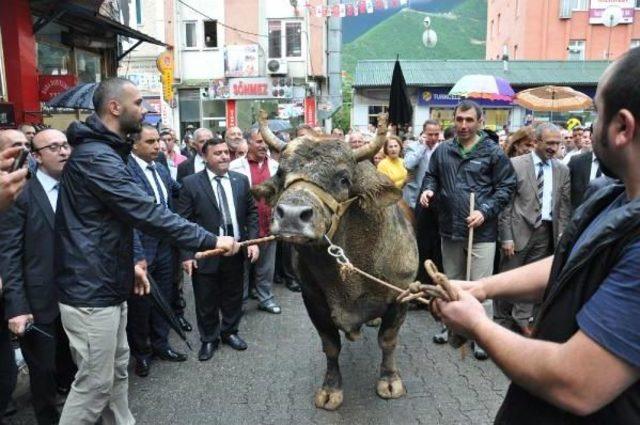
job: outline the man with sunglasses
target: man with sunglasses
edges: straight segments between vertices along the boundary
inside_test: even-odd
[[[30,179],[13,206],[0,216],[0,272],[4,285],[4,310],[10,331],[19,337],[20,345],[30,371],[30,385],[37,424],[52,424],[58,422],[59,414],[56,405],[57,389],[68,390],[75,374],[75,368],[69,350],[69,344],[61,324],[56,292],[53,279],[54,249],[54,219],[58,196],[59,180],[71,151],[65,134],[57,130],[49,129],[36,134],[31,144],[33,156],[38,165],[34,178]],[[35,324],[34,330],[26,331],[31,324]]]

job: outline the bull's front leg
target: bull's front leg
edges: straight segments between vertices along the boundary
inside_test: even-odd
[[[320,336],[322,341],[323,350],[326,356],[327,363],[327,367],[323,384],[321,388],[317,390],[314,399],[316,407],[332,411],[337,409],[342,405],[343,401],[342,379],[339,367],[339,356],[341,348],[341,343],[338,330],[335,328],[328,333],[320,332]]]
[[[398,341],[398,336],[400,328],[403,323],[406,316],[407,308],[406,304],[400,304],[394,303],[389,308],[383,317],[378,336],[378,342],[382,352],[382,361],[380,369],[380,378],[377,384],[376,390],[378,395],[383,399],[399,398],[406,394],[406,390],[396,367],[395,358],[395,351]]]

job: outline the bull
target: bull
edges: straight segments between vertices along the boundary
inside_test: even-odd
[[[378,343],[383,355],[376,387],[377,394],[385,400],[403,396],[406,391],[395,363],[395,353],[399,330],[406,317],[407,307],[394,301],[397,294],[356,274],[341,274],[335,259],[328,254],[325,235],[335,244],[341,246],[355,266],[404,289],[414,280],[418,267],[418,253],[414,230],[406,213],[400,204],[402,193],[387,177],[377,172],[370,159],[383,145],[387,131],[386,116],[379,117],[376,136],[372,142],[354,150],[341,140],[303,135],[286,144],[275,137],[266,124],[266,115],[263,111],[259,119],[261,135],[271,148],[281,152],[279,171],[271,179],[253,188],[254,197],[267,201],[273,208],[270,232],[295,245],[296,265],[302,289],[302,297],[309,316],[321,339],[327,363],[324,381],[314,397],[316,407],[331,410],[339,408],[343,402],[342,379],[339,366],[341,344],[340,329],[350,341],[358,337],[362,324],[376,318],[382,319],[378,334]]]

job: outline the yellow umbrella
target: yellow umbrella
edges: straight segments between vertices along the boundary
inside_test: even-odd
[[[547,85],[524,90],[516,94],[514,102],[523,107],[535,111],[562,112],[566,112],[574,110],[580,110],[589,108],[593,103],[590,97],[569,87]]]

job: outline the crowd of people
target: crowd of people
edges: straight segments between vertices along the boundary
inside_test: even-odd
[[[197,330],[201,339],[198,361],[210,361],[221,342],[240,352],[249,346],[239,333],[241,319],[252,297],[266,314],[282,313],[272,289],[276,281],[299,293],[291,245],[277,241],[240,249],[239,241],[268,236],[272,208],[252,195],[250,189],[278,173],[278,153],[270,151],[258,129],[229,128],[222,137],[206,128],[188,128],[181,142],[173,129],[142,124],[145,112],[139,90],[127,79],[113,78],[100,82],[94,96],[95,113],[84,122],[74,122],[65,132],[28,126],[0,132],[0,274],[2,279],[0,313],[6,321],[0,327],[0,413],[5,411],[15,382],[16,365],[11,340],[15,336],[28,367],[34,411],[39,424],[134,424],[128,405],[128,368],[131,355],[137,376],[149,376],[154,359],[182,363],[188,357],[169,345],[169,327],[148,296],[151,283],[170,304],[183,331],[193,331],[184,314],[183,277],[189,275],[193,284]],[[640,419],[637,408],[640,359],[637,328],[640,299],[640,228],[638,208],[640,159],[639,48],[606,70],[595,97],[600,119],[592,127],[563,128],[549,122],[534,122],[502,137],[483,128],[483,111],[477,103],[463,99],[455,108],[453,126],[443,129],[438,121],[426,120],[418,137],[391,127],[383,148],[371,161],[403,194],[404,201],[414,210],[420,259],[432,258],[461,291],[460,301],[433,303],[432,311],[446,326],[432,338],[435,343],[446,343],[451,331],[469,337],[476,360],[491,358],[514,380],[496,423],[560,423],[570,415],[595,415],[595,423],[631,423]],[[371,141],[371,131],[337,129],[323,136],[322,129],[300,125],[294,135],[340,138],[355,149]],[[196,260],[194,253],[219,247],[225,255]],[[24,167],[12,167],[25,149],[30,151]],[[288,142],[288,133],[277,135]]]

